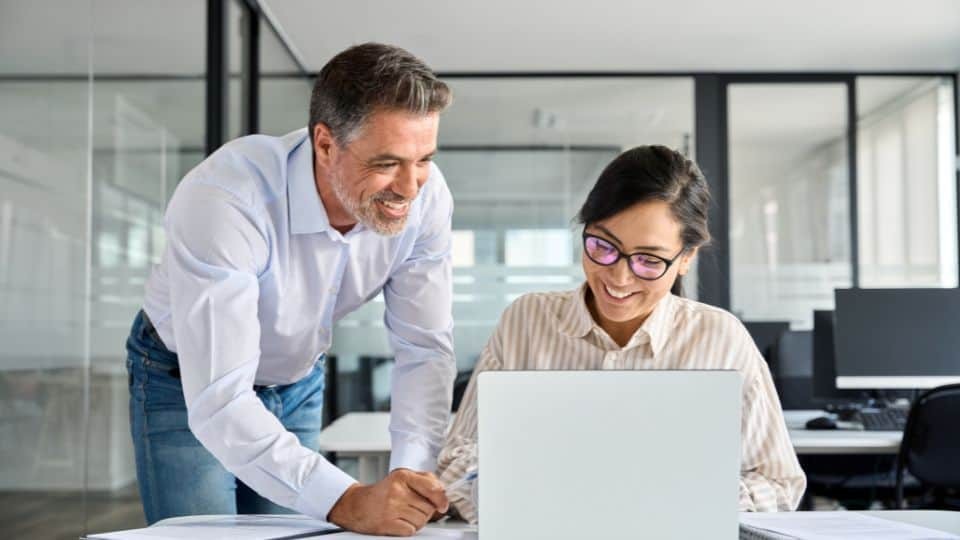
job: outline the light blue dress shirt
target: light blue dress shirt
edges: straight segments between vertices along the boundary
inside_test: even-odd
[[[354,480],[313,450],[303,447],[259,401],[252,386],[294,383],[306,375],[322,353],[330,348],[333,323],[383,292],[385,303],[385,323],[395,356],[391,405],[392,468],[434,471],[448,421],[453,380],[456,372],[452,343],[451,196],[440,170],[432,163],[429,178],[411,205],[405,229],[395,237],[384,237],[360,224],[344,235],[332,228],[315,186],[310,142],[305,128],[282,137],[248,136],[228,143],[187,174],[174,193],[165,214],[166,251],[147,282],[144,309],[167,347],[178,354],[190,429],[201,442],[232,473],[263,496],[305,514],[323,518]]]

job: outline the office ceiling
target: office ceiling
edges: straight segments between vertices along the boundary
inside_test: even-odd
[[[422,0],[327,2],[300,0],[260,0],[273,13],[310,70],[318,70],[330,55],[353,43],[374,39],[406,46],[441,71],[794,70],[960,70],[960,2],[956,0],[916,0],[909,5],[888,0],[780,2],[754,0],[720,3],[706,0],[569,2],[565,1],[426,2]],[[198,148],[202,145],[205,3],[195,0],[76,0],[0,0],[0,76],[75,74],[81,80],[67,85],[46,85],[40,80],[2,88],[7,133],[42,148],[54,127],[69,117],[78,124],[77,139],[85,137],[83,112],[90,88],[82,82],[90,65],[97,75],[158,74],[194,76],[189,81],[96,81],[93,87],[95,145],[109,147],[115,136],[115,111],[133,108],[165,128],[182,146]],[[452,79],[458,100],[442,126],[445,144],[579,144],[612,145],[659,141],[678,146],[692,129],[692,87],[686,78],[603,79],[577,81]],[[754,92],[745,111],[746,133],[763,138],[769,117],[791,113],[797,120],[797,140],[809,141],[834,136],[843,117],[843,102],[805,98]],[[261,89],[263,131],[277,133],[305,124],[309,87],[296,79],[266,79]],[[893,80],[860,89],[861,110],[868,110],[918,84],[915,80]],[[264,33],[262,66],[266,72],[290,72],[296,69],[272,34]],[[238,36],[240,22],[232,9],[231,35]],[[232,99],[232,119],[238,116],[238,102]],[[236,59],[239,39],[230,47]]]
[[[800,2],[760,0],[602,0],[588,3],[581,0],[491,0],[468,2],[357,0],[346,2],[312,2],[304,0],[263,0],[275,13],[311,68],[318,69],[332,54],[350,44],[371,40],[395,43],[423,56],[435,69],[443,71],[642,70],[751,71],[960,69],[960,4],[955,0],[807,0]]]
[[[687,0],[601,0],[593,3],[580,0],[490,0],[466,2],[363,0],[328,2],[305,0],[261,0],[274,14],[311,70],[318,70],[332,54],[351,44],[371,40],[399,44],[422,56],[439,71],[681,71],[960,70],[960,4],[955,0],[807,0],[802,2]],[[0,0],[0,73],[85,73],[88,66],[88,35],[93,31],[92,63],[97,73],[153,73],[198,74],[204,71],[205,2],[194,0],[91,0],[68,2],[57,0]],[[292,66],[276,43],[266,43],[265,71],[288,71]]]

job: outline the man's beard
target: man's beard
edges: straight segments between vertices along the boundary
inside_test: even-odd
[[[346,189],[345,182],[340,178],[334,178],[332,184],[335,195],[346,211],[355,219],[378,234],[385,236],[396,236],[404,229],[410,209],[408,205],[406,214],[400,218],[392,218],[385,215],[381,212],[377,203],[381,201],[392,203],[409,202],[405,199],[389,190],[380,191],[361,201],[350,196]]]

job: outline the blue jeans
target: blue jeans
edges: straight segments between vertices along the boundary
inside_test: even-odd
[[[215,514],[249,514],[287,513],[292,512],[260,496],[224,468],[220,463],[196,438],[188,427],[187,414],[179,373],[178,356],[165,347],[142,311],[136,317],[127,341],[131,432],[134,445],[140,494],[147,522],[151,524],[162,519],[184,515]],[[325,362],[321,359],[304,379],[290,385],[254,388],[266,408],[308,448],[317,449],[321,425]]]

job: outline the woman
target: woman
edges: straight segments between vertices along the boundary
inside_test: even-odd
[[[746,511],[795,510],[807,483],[794,453],[768,368],[743,325],[726,311],[681,297],[681,277],[687,273],[699,248],[710,241],[706,217],[710,200],[707,183],[695,163],[663,146],[644,146],[624,152],[605,168],[578,215],[584,228],[582,263],[587,282],[573,291],[527,294],[507,308],[479,360],[439,460],[438,474],[446,486],[461,478],[476,465],[476,374],[485,370],[586,369],[737,369],[743,377],[740,509]],[[477,511],[468,486],[452,491],[450,503],[467,521],[476,522]]]

